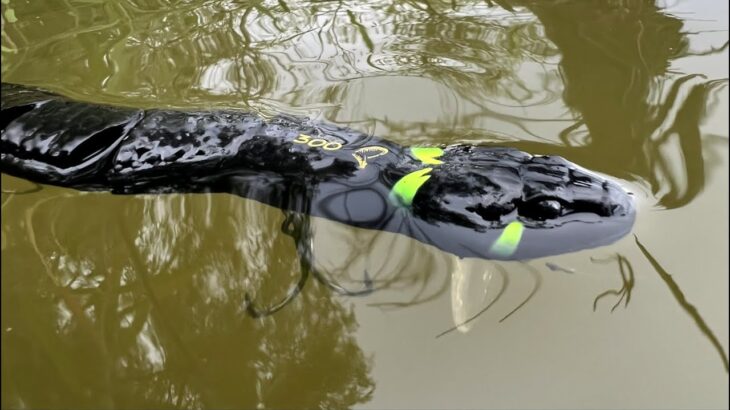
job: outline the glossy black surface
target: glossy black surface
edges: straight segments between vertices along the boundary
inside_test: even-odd
[[[459,256],[498,259],[527,259],[609,244],[631,231],[635,212],[631,198],[621,187],[557,156],[533,156],[515,149],[460,145],[446,146],[435,165],[414,156],[408,148],[360,132],[292,117],[280,116],[267,120],[251,113],[232,111],[198,111],[140,110],[76,102],[44,91],[3,83],[2,110],[2,171],[36,181],[87,190],[109,190],[115,193],[228,192],[281,208],[322,217],[354,226],[401,233]],[[390,197],[394,184],[407,174],[430,167],[430,179],[419,188],[410,207],[401,206]],[[488,250],[508,223],[518,219],[528,228],[515,254],[498,256]],[[383,154],[358,162],[376,147]]]

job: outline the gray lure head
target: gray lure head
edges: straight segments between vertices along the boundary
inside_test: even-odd
[[[446,148],[442,157],[443,164],[434,166],[429,180],[421,187],[413,202],[413,213],[430,222],[461,226],[483,234],[471,236],[464,246],[476,251],[454,251],[462,256],[499,257],[488,253],[489,241],[494,241],[509,223],[515,221],[521,222],[525,230],[516,252],[500,259],[522,259],[558,254],[608,244],[627,234],[631,230],[635,216],[635,209],[631,195],[615,182],[608,180],[562,158],[554,156],[533,156],[515,149],[456,146]]]

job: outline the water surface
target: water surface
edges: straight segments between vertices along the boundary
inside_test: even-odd
[[[405,237],[353,228],[315,218],[302,218],[231,195],[116,196],[43,186],[2,175],[2,408],[728,408],[728,6],[722,2],[580,1],[188,1],[2,0],[2,81],[39,86],[85,101],[140,107],[211,108],[233,107],[269,115],[283,112],[348,126],[405,144],[489,143],[516,147],[533,153],[556,154],[621,182],[636,195],[639,212],[633,233],[612,246],[520,263],[459,259]],[[245,309],[249,302],[262,309],[276,305],[301,280],[303,268],[294,238],[281,227],[293,219],[301,230],[322,277],[309,277],[301,294],[272,316],[256,319]],[[380,290],[367,296],[345,296],[342,290],[359,291],[369,280]],[[478,319],[438,337],[496,300]]]

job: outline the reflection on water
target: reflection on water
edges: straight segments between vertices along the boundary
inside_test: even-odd
[[[671,275],[667,272],[651,254],[636,238],[636,243],[642,252],[647,258],[653,267],[667,285],[677,301],[682,307],[692,318],[695,322],[697,326],[712,344],[717,351],[721,359],[726,371],[728,371],[728,357],[716,335],[709,327],[696,308],[687,300],[678,284],[673,280]]]
[[[6,25],[7,36],[15,41],[18,56],[3,66],[4,72],[19,81],[45,84],[75,94],[156,106],[209,103],[213,94],[216,105],[258,103],[262,99],[291,107],[307,104],[326,104],[322,107],[336,111],[350,80],[387,75],[426,75],[438,77],[441,82],[476,101],[494,94],[516,95],[522,101],[541,89],[532,90],[520,79],[517,67],[521,61],[556,56],[557,50],[542,36],[534,16],[525,11],[515,14],[477,2],[450,5],[417,1],[331,2],[190,2],[182,7],[176,2],[157,1],[155,5],[128,1],[107,3],[79,2],[73,5],[73,13],[65,13],[58,2],[34,2],[16,10],[20,21]],[[50,68],[23,63],[27,60],[47,60],[44,54],[62,46],[67,47],[64,60],[48,61]]]
[[[662,220],[667,239],[584,253],[560,261],[526,265],[454,259],[427,246],[391,234],[359,230],[279,211],[227,195],[115,197],[42,187],[3,176],[2,223],[2,407],[113,407],[350,407],[367,402],[387,387],[376,347],[373,365],[356,323],[375,311],[385,313],[383,323],[449,299],[445,308],[460,333],[437,340],[457,345],[492,325],[476,321],[502,307],[496,318],[529,320],[550,306],[567,306],[566,290],[551,288],[555,275],[566,275],[586,298],[585,310],[628,312],[646,328],[659,310],[678,323],[659,295],[668,293],[704,336],[701,347],[719,353],[727,370],[725,316],[701,297],[710,293],[695,283],[727,281],[727,266],[713,252],[696,261],[702,272],[691,276],[656,255],[698,255],[725,238],[726,188],[717,188],[711,178],[727,168],[727,93],[726,64],[718,79],[716,56],[727,57],[727,22],[719,23],[720,39],[695,28],[698,20],[652,1],[432,1],[170,1],[6,0],[2,6],[2,80],[40,86],[83,100],[147,107],[237,107],[269,114],[283,112],[306,115],[374,133],[403,144],[494,143],[537,153],[559,154],[586,167],[627,181],[640,199],[674,213]],[[717,385],[711,372],[697,384],[667,378],[686,369],[653,363],[641,369],[673,386],[672,405],[727,407],[727,399],[695,392]],[[600,396],[606,388],[586,380],[557,391],[563,400],[577,390]],[[522,395],[490,405],[516,408],[553,403],[536,393],[534,403]],[[465,396],[444,387],[442,395],[457,407],[469,407],[483,390]],[[424,314],[416,319],[429,325],[429,340],[451,325]],[[621,286],[598,285],[589,273],[611,269]],[[692,344],[691,331],[664,342],[675,351]],[[657,407],[656,394],[646,403],[639,400],[617,403],[616,407]],[[657,231],[646,223],[651,209],[641,208],[636,230]],[[694,235],[704,239],[693,248],[677,249],[681,238]],[[441,369],[429,369],[414,380],[426,386]],[[461,368],[455,378],[468,385],[471,368]],[[591,320],[624,332],[625,323]],[[682,402],[681,387],[692,385],[692,397]],[[518,360],[508,369],[494,369],[495,375],[521,368]],[[686,231],[685,226],[714,225],[713,229]],[[588,404],[605,408],[611,402],[598,398]],[[500,387],[519,385],[507,376]],[[597,349],[590,359],[612,353]],[[392,407],[392,402],[374,400],[380,407]],[[596,256],[588,269],[579,262]],[[631,357],[642,364],[645,352]],[[389,339],[387,327],[377,338]],[[478,357],[492,357],[489,348]]]
[[[682,21],[668,14],[662,13],[652,1],[633,1],[619,4],[607,2],[570,2],[559,4],[536,3],[528,7],[545,27],[546,36],[561,50],[560,68],[564,84],[563,97],[567,106],[577,113],[577,121],[560,132],[561,147],[539,147],[535,144],[523,144],[536,152],[548,150],[591,165],[592,169],[627,179],[646,181],[662,207],[673,208],[686,205],[702,190],[705,178],[701,136],[699,128],[706,109],[705,102],[713,103],[714,95],[727,85],[727,79],[709,80],[698,74],[670,73],[670,61],[687,53],[688,42]]]
[[[700,123],[709,103],[717,103],[717,93],[727,85],[726,79],[708,79],[703,75],[672,72],[671,61],[691,54],[721,52],[727,47],[690,52],[682,20],[661,11],[653,1],[637,0],[626,2],[509,2],[507,10],[481,2],[444,3],[424,1],[332,2],[304,4],[284,2],[190,2],[185,6],[159,1],[155,5],[130,2],[65,4],[74,10],[69,14],[57,3],[34,2],[15,9],[18,21],[3,24],[4,39],[12,40],[16,49],[2,65],[3,75],[15,81],[43,86],[78,98],[140,106],[250,106],[268,113],[282,111],[320,116],[382,133],[413,142],[499,141],[531,151],[558,154],[606,174],[647,183],[663,207],[674,208],[689,203],[701,190],[705,180]],[[393,80],[379,85],[382,78],[425,77],[430,81],[412,87],[437,83],[441,91],[429,96],[437,106],[403,100],[414,107],[399,107],[398,111],[424,111],[422,116],[387,113],[363,119],[356,104],[343,114],[342,104],[351,100],[350,93],[373,94],[379,100],[378,88],[393,86]],[[572,114],[550,117],[539,113],[559,99],[562,86],[562,98]],[[47,58],[63,48],[63,58]],[[524,141],[513,141],[515,135],[524,135]]]
[[[249,320],[245,314],[245,296],[250,293],[259,301],[278,299],[299,269],[291,242],[275,228],[281,221],[279,212],[249,201],[244,206],[234,197],[216,198],[212,203],[205,196],[115,197],[104,195],[79,195],[55,189],[40,201],[30,196],[14,196],[6,206],[18,210],[22,218],[4,221],[2,237],[13,237],[3,249],[2,275],[3,301],[3,405],[36,408],[80,407],[155,408],[240,408],[269,407],[344,408],[369,399],[375,385],[368,375],[370,364],[352,336],[357,326],[353,312],[342,305],[327,288],[311,283],[294,302],[276,315],[275,320]],[[328,377],[311,377],[312,366],[326,373]],[[44,385],[44,395],[33,394],[38,385]],[[5,273],[23,272],[19,277]],[[191,218],[207,214],[211,218]],[[270,256],[276,248],[278,257]]]

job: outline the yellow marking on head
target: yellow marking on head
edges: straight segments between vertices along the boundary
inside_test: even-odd
[[[409,173],[398,180],[391,190],[390,195],[391,200],[397,205],[410,206],[415,196],[419,189],[431,176],[427,175],[433,168],[425,168]]]
[[[410,150],[412,155],[421,161],[422,163],[427,164],[436,165],[444,163],[436,158],[442,156],[444,152],[443,149],[436,147],[412,147]]]
[[[499,237],[492,245],[490,249],[490,252],[503,257],[511,256],[516,250],[521,240],[524,229],[524,225],[518,221],[513,221],[507,225]]]

